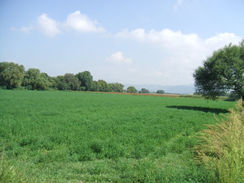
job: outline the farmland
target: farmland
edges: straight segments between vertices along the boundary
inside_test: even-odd
[[[18,181],[27,182],[143,182],[206,182],[209,172],[194,161],[194,146],[198,144],[197,133],[205,128],[205,124],[216,124],[216,118],[224,118],[228,113],[228,109],[234,106],[234,103],[220,100],[212,101],[195,98],[178,98],[147,96],[125,95],[98,93],[80,92],[50,91],[0,90],[0,147],[6,167],[11,166]]]

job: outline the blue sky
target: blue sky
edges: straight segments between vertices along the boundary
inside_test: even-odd
[[[176,85],[189,85],[193,84],[192,72],[215,50],[229,43],[238,44],[244,37],[244,2],[240,0],[172,0],[168,1],[156,0],[136,0],[132,1],[92,0],[88,1],[78,0],[34,0],[0,0],[0,61],[12,61],[24,65],[26,69],[35,67],[53,76],[69,73],[75,73],[86,70],[90,70],[95,79],[103,79],[109,82],[117,82],[133,84]]]

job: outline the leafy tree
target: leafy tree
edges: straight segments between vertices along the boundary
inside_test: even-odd
[[[157,90],[156,93],[160,94],[164,94],[166,92],[163,90]]]
[[[193,75],[195,79],[196,92],[208,98],[214,99],[218,96],[230,91],[234,92],[237,96],[241,97],[244,102],[244,41],[239,46],[231,45],[231,44],[213,53],[214,54],[205,61],[203,66],[198,68]]]
[[[25,72],[25,73],[22,85],[29,89],[36,90],[34,89],[41,90],[47,90],[50,85],[51,84],[48,79],[48,75],[45,73],[41,73],[39,69],[31,68]]]
[[[46,76],[48,77],[47,78],[50,84],[49,87],[53,89],[58,89],[58,85],[57,87],[58,84],[57,81],[57,77]]]
[[[135,87],[133,86],[129,86],[127,89],[127,93],[137,93],[137,91]]]
[[[91,89],[92,87],[93,77],[89,71],[83,71],[85,72],[81,72],[77,74],[76,75],[76,76],[79,80],[81,84],[81,87],[84,87],[86,91],[92,90]]]
[[[108,92],[115,92],[111,89],[113,88],[113,83],[108,83]]]
[[[91,91],[98,91],[98,81],[93,81],[91,88]]]
[[[106,81],[102,80],[98,80],[97,83],[97,91],[99,91],[106,92],[111,91],[109,86]]]
[[[62,77],[64,83],[66,83],[65,88],[69,90],[79,90],[80,88],[80,82],[76,76],[75,78],[75,75],[70,73],[66,73],[63,78]]]
[[[112,92],[123,92],[123,89],[124,85],[120,83],[110,83],[109,85],[111,89]]]
[[[57,76],[55,79],[57,89],[60,90],[69,90],[70,88],[68,84],[64,81],[64,76]]]
[[[8,89],[16,88],[20,86],[21,86],[22,81],[24,76],[24,66],[20,65],[10,62],[0,62],[0,86],[3,86],[7,88]]]
[[[143,88],[138,92],[141,93],[150,93],[150,91],[148,90],[149,89]]]

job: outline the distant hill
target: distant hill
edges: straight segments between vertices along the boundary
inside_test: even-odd
[[[125,84],[125,88],[129,87],[127,86],[132,86],[136,87],[137,90],[140,90],[141,88],[145,88],[150,90],[150,92],[156,92],[158,90],[163,89],[166,93],[183,94],[193,94],[195,91],[195,89],[193,85],[179,85],[171,86],[155,85],[150,85],[144,84],[146,85],[138,84]]]

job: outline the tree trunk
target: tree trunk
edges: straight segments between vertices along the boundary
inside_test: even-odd
[[[242,105],[244,108],[244,95],[242,95]]]

